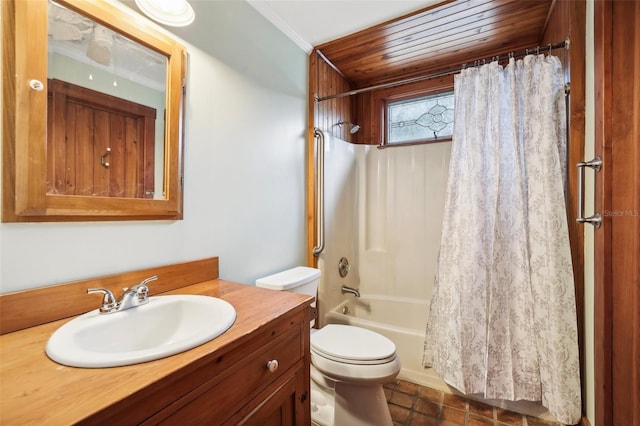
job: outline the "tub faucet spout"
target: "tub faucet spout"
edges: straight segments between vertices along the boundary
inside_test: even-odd
[[[352,294],[357,298],[361,297],[360,296],[360,294],[359,290],[351,287],[346,286],[342,286],[341,291],[342,294],[348,293]]]

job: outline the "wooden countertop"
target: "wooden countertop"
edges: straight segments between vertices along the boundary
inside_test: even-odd
[[[95,369],[74,368],[58,364],[50,360],[45,353],[45,345],[51,334],[69,319],[61,320],[17,331],[0,336],[0,425],[27,424],[43,424],[50,425],[75,423],[118,402],[174,373],[192,371],[202,366],[205,360],[227,352],[250,340],[249,335],[274,319],[297,313],[309,307],[312,297],[304,295],[273,291],[216,279],[187,286],[162,294],[202,294],[221,298],[232,304],[237,312],[236,321],[228,331],[213,340],[191,350],[163,359],[129,366]]]

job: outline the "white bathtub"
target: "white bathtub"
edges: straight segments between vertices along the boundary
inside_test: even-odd
[[[360,298],[350,298],[327,313],[326,322],[331,323],[355,325],[375,331],[387,337],[395,343],[402,365],[402,369],[398,377],[418,384],[441,390],[450,392],[449,388],[432,369],[422,367],[421,363],[424,343],[425,330],[429,307],[427,301],[420,301],[407,298],[363,294]]]

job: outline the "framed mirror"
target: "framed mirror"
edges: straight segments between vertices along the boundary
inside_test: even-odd
[[[3,222],[156,219],[182,219],[182,121],[186,68],[186,51],[182,46],[157,29],[144,18],[123,6],[96,0],[11,0],[2,2],[3,36],[3,66],[6,74],[3,80]],[[6,77],[16,74],[14,80]]]

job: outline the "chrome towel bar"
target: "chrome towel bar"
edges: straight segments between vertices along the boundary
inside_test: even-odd
[[[325,223],[324,210],[324,150],[325,136],[323,131],[317,128],[314,128],[314,137],[317,141],[316,145],[315,182],[315,207],[316,229],[316,242],[317,246],[314,246],[312,252],[314,257],[318,257],[325,247],[325,231],[324,227]]]
[[[596,172],[600,171],[602,165],[602,161],[600,157],[596,157],[590,161],[577,163],[578,170],[577,197],[578,201],[577,214],[578,216],[576,220],[579,223],[589,223],[598,229],[601,226],[602,220],[600,213],[596,213],[591,216],[584,218],[584,186],[585,168],[588,167],[592,169]]]

